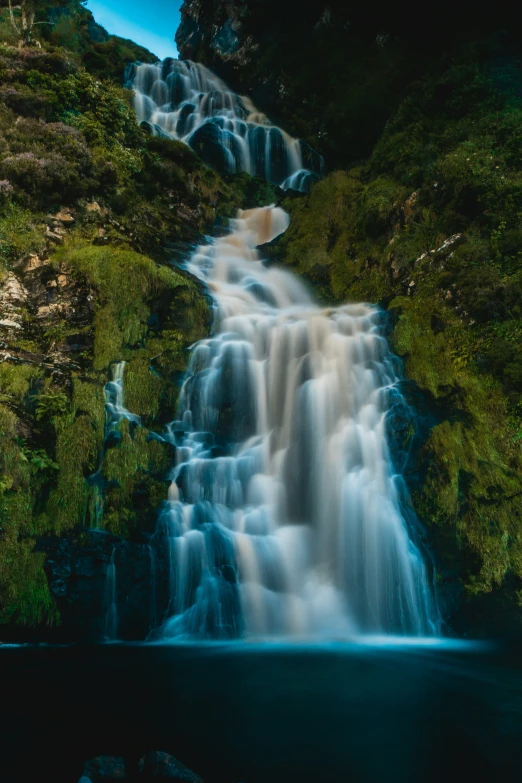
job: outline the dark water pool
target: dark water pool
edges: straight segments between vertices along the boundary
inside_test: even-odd
[[[125,755],[134,758],[149,750],[164,750],[172,753],[211,783],[218,781],[229,783],[335,783],[340,780],[349,783],[416,783],[436,781],[522,781],[522,655],[489,647],[449,645],[425,647],[339,645],[317,646],[209,645],[0,648],[1,685],[0,752],[0,783],[46,781],[74,783],[80,776],[83,760],[100,754]]]

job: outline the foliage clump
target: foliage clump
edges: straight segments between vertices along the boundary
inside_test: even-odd
[[[273,252],[313,281],[324,300],[379,302],[390,311],[391,337],[395,350],[405,358],[406,376],[415,386],[420,419],[430,421],[422,449],[414,451],[409,469],[416,509],[427,527],[438,563],[440,585],[451,593],[456,582],[467,597],[470,611],[484,594],[510,595],[513,622],[521,622],[515,605],[522,583],[521,553],[522,525],[522,365],[520,359],[522,275],[522,181],[519,137],[522,126],[522,81],[515,57],[499,60],[489,44],[479,43],[462,50],[444,70],[424,78],[397,108],[365,164],[328,175],[309,195],[284,201],[293,220]]]
[[[166,496],[165,472],[172,459],[169,446],[155,436],[174,415],[180,381],[186,367],[188,346],[208,333],[210,312],[206,296],[191,277],[170,264],[173,253],[185,255],[216,220],[224,220],[246,201],[253,205],[277,199],[273,187],[246,175],[224,179],[206,167],[185,144],[153,137],[139,127],[132,103],[132,93],[122,88],[125,66],[136,60],[155,62],[154,55],[130,42],[107,35],[82,5],[74,1],[42,4],[35,17],[34,46],[20,46],[6,8],[0,8],[0,294],[8,300],[8,318],[0,326],[0,423],[0,624],[52,625],[60,620],[44,572],[44,555],[35,552],[36,544],[51,535],[68,535],[87,526],[101,526],[119,535],[136,536],[153,531],[156,507]],[[126,406],[142,419],[141,428],[124,421],[108,437],[104,390],[114,362],[125,361]]]

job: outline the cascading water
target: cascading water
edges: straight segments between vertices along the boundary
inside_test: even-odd
[[[116,562],[115,558],[117,549],[113,549],[106,573],[105,596],[105,637],[106,641],[116,641],[118,632],[118,617],[117,594],[117,581]]]
[[[154,545],[167,555],[170,571],[168,618],[161,629],[165,637],[222,637],[280,635],[343,636],[361,634],[436,635],[438,619],[422,557],[409,532],[401,508],[398,478],[394,474],[386,437],[386,423],[397,374],[394,360],[380,331],[378,310],[362,304],[330,308],[318,308],[296,276],[276,268],[265,268],[255,248],[282,233],[288,226],[288,217],[279,207],[240,212],[229,235],[197,250],[189,262],[189,270],[207,283],[215,301],[215,334],[194,347],[175,422],[170,427],[170,438],[178,449],[169,496],[158,522]]]
[[[147,123],[153,133],[182,141],[192,147],[204,160],[222,173],[246,172],[263,177],[284,189],[305,191],[322,175],[323,159],[304,142],[293,138],[270,122],[248,99],[231,92],[227,85],[204,66],[188,61],[173,60],[169,58],[162,63],[132,65],[128,75],[127,86],[135,91],[135,108],[140,122]]]
[[[141,418],[127,410],[124,406],[124,392],[123,381],[125,366],[126,363],[124,361],[115,363],[111,367],[111,380],[107,383],[105,388],[106,432],[106,437],[117,428],[117,426],[122,419],[126,419],[137,424],[141,424]]]
[[[103,526],[103,515],[104,511],[102,469],[104,451],[108,440],[113,433],[117,433],[119,422],[124,418],[138,425],[142,422],[140,417],[127,410],[124,406],[124,396],[123,381],[125,361],[114,363],[111,367],[111,378],[105,386],[105,423],[104,448],[100,456],[97,470],[87,479],[91,488],[90,503],[90,527],[100,530]]]

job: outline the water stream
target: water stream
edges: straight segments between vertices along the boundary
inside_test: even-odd
[[[399,369],[383,335],[379,310],[364,304],[319,308],[299,279],[290,272],[263,264],[256,247],[275,238],[288,228],[288,215],[279,208],[270,207],[239,213],[228,235],[196,250],[187,268],[206,283],[215,301],[214,334],[194,347],[176,418],[167,435],[178,448],[168,500],[161,513],[154,542],[159,551],[167,551],[170,571],[168,617],[161,632],[168,637],[216,638],[276,636],[345,638],[363,634],[436,635],[440,628],[426,567],[401,507],[402,479],[396,475],[387,442],[387,421],[395,395]]]
[[[118,616],[117,593],[116,547],[114,548],[108,565],[106,574],[105,597],[105,641],[115,641],[118,637]]]
[[[116,430],[120,421],[124,419],[139,425],[141,422],[141,418],[127,410],[124,405],[124,390],[123,381],[126,362],[122,361],[111,364],[111,378],[106,385],[105,390],[105,396],[106,426],[105,437],[107,438],[110,433]]]
[[[111,436],[119,437],[118,426],[121,420],[125,419],[137,425],[141,423],[140,417],[132,413],[124,407],[124,396],[123,379],[126,362],[121,361],[110,365],[111,376],[105,387],[104,393],[105,399],[105,419],[104,444],[99,456],[97,470],[87,478],[90,489],[89,512],[90,527],[94,529],[103,529],[104,503],[104,486],[102,472],[103,460],[108,440]]]
[[[132,65],[127,76],[127,85],[135,92],[135,108],[140,123],[145,123],[152,133],[179,140],[189,145],[208,163],[222,173],[244,172],[262,177],[284,189],[306,191],[323,173],[323,159],[305,143],[291,137],[284,131],[271,123],[265,115],[258,111],[249,99],[233,93],[227,85],[203,65],[169,58],[162,63]]]

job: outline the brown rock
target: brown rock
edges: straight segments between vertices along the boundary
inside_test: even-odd
[[[26,302],[28,298],[28,292],[16,276],[14,273],[8,273],[0,284],[0,304],[3,310],[11,310],[18,307]]]
[[[418,198],[418,191],[414,191],[406,200],[402,206],[402,215],[404,224],[408,224],[411,223],[415,210]]]
[[[61,234],[56,231],[52,231],[49,229],[47,229],[45,235],[50,240],[59,244],[63,244],[63,237]]]
[[[23,268],[25,272],[33,271],[49,263],[49,258],[43,259],[36,254],[32,254],[23,262]]]
[[[22,328],[21,324],[16,321],[8,319],[1,319],[0,322],[0,327],[4,328],[5,329],[20,329]]]
[[[60,221],[64,224],[68,225],[74,223],[74,217],[67,211],[63,210],[59,212],[54,216],[55,219]]]
[[[61,303],[50,303],[50,304],[39,307],[36,316],[39,319],[44,319],[63,314],[64,308]]]

